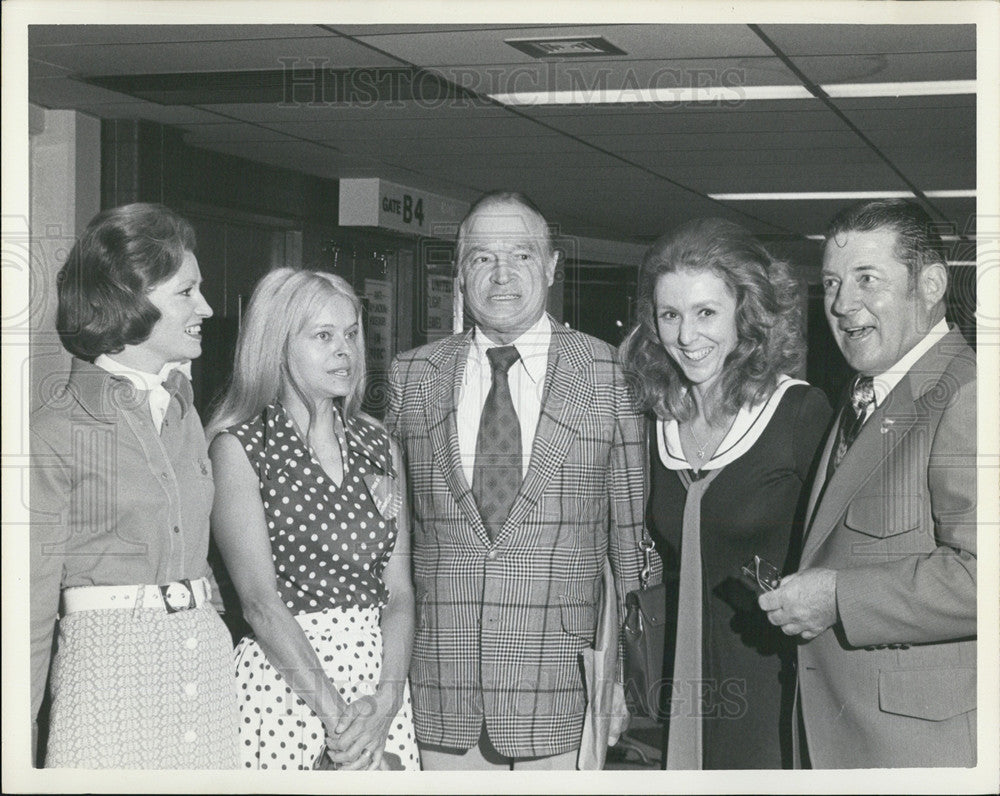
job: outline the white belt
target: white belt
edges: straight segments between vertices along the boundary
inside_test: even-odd
[[[207,603],[211,596],[211,585],[205,577],[190,581],[185,579],[161,585],[134,585],[73,587],[62,590],[62,615],[78,611],[93,610],[154,608],[170,613],[197,608]]]

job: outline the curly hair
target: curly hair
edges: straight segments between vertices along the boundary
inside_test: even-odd
[[[57,330],[65,348],[79,358],[92,361],[102,354],[120,353],[126,345],[137,345],[147,340],[161,314],[146,296],[149,290],[174,275],[181,268],[186,252],[195,252],[196,240],[191,225],[169,208],[158,204],[134,203],[103,211],[92,219],[72,249],[58,276]]]
[[[726,358],[715,401],[708,407],[709,419],[717,413],[734,414],[742,407],[766,399],[773,391],[781,374],[797,371],[804,360],[805,348],[802,326],[801,287],[787,263],[773,258],[748,230],[723,218],[694,219],[660,238],[647,250],[640,268],[636,306],[637,323],[620,346],[619,357],[642,411],[652,411],[662,419],[688,420],[695,409],[683,371],[667,353],[659,337],[656,316],[655,291],[661,277],[666,273],[710,271],[722,279],[736,298],[736,323],[738,343]]]

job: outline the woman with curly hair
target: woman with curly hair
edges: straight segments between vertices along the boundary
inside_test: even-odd
[[[740,573],[757,555],[783,572],[794,571],[801,532],[800,496],[831,411],[823,392],[787,375],[798,370],[804,355],[799,287],[786,264],[772,258],[747,230],[723,219],[698,219],[657,240],[646,253],[640,270],[637,306],[638,323],[622,345],[621,356],[642,407],[656,415],[651,452],[651,523],[667,572],[679,573],[676,645],[668,638],[665,675],[674,660],[669,695],[668,769],[782,768],[788,766],[794,649],[789,639],[770,625]]]

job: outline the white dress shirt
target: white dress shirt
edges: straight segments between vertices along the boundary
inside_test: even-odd
[[[172,370],[179,369],[187,378],[191,377],[191,362],[167,362],[157,375],[133,369],[106,355],[100,355],[94,361],[94,365],[114,374],[126,378],[138,389],[149,393],[148,398],[151,417],[157,432],[160,433],[171,397],[163,383]]]
[[[910,349],[900,360],[887,370],[873,377],[874,396],[876,400],[867,406],[865,420],[874,412],[876,407],[881,405],[891,391],[911,369],[916,362],[942,337],[949,331],[946,320],[942,318],[928,333],[925,337]]]
[[[519,360],[510,367],[508,378],[512,401],[520,424],[522,459],[522,475],[527,472],[541,408],[552,331],[550,318],[544,313],[539,320],[512,343],[519,353]],[[477,440],[482,411],[492,385],[492,370],[486,350],[501,345],[490,340],[478,326],[474,332],[464,371],[457,409],[457,422],[460,454],[464,473],[470,486],[473,480]]]

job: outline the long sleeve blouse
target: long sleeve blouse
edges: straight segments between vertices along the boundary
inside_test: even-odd
[[[74,358],[66,387],[48,398],[31,416],[30,563],[32,719],[36,720],[45,689],[62,589],[75,586],[153,584],[210,576],[207,558],[210,513],[214,489],[204,433],[187,380],[169,405],[159,434],[148,409],[148,392],[136,389],[128,379]]]

